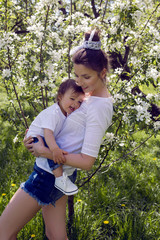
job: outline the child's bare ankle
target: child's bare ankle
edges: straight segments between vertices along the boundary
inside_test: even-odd
[[[61,177],[63,174],[63,172],[61,168],[59,166],[58,168],[52,171],[55,177],[58,178],[56,177]]]

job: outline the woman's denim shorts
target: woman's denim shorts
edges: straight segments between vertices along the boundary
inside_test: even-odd
[[[32,173],[29,177],[27,181],[21,184],[21,188],[32,197],[36,199],[39,205],[46,205],[51,204],[55,206],[55,202],[63,196],[64,194],[56,188],[55,189],[54,182],[55,184],[55,179],[54,175],[38,167],[35,162],[34,169],[34,170]],[[69,175],[70,180],[73,182],[75,182],[77,174],[77,173],[76,169],[70,177]]]

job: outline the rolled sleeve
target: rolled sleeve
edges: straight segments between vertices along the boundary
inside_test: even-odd
[[[93,106],[93,104],[88,107],[86,123],[86,129],[85,133],[84,140],[81,153],[94,157],[97,157],[98,155],[103,136],[104,136],[105,132],[110,125],[111,123],[113,112],[113,105],[111,101],[106,101],[105,104],[103,104],[99,101],[95,102]]]

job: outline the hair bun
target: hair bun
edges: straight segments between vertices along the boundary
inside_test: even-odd
[[[99,30],[95,30],[94,35],[92,39],[92,41],[100,41]],[[85,41],[88,41],[92,32],[92,30],[90,31],[85,33]]]

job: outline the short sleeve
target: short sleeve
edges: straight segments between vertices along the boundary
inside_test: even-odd
[[[58,117],[59,115],[55,113],[57,112],[46,111],[49,109],[45,109],[47,110],[44,110],[42,115],[41,116],[40,120],[41,122],[40,124],[41,128],[45,128],[49,129],[53,131],[55,130],[59,119]]]
[[[55,132],[56,130],[56,135],[59,132],[66,118],[62,112],[57,104],[53,104],[53,105],[47,108],[40,112],[38,116],[35,119],[32,124],[37,127],[41,128],[42,129],[46,128],[51,130]]]
[[[98,157],[99,149],[102,141],[103,135],[104,137],[105,132],[110,125],[111,123],[113,112],[113,105],[111,100],[104,99],[107,100],[103,102],[95,100],[92,104],[89,104],[87,113],[86,124],[86,129],[83,144],[81,153],[94,157]]]

